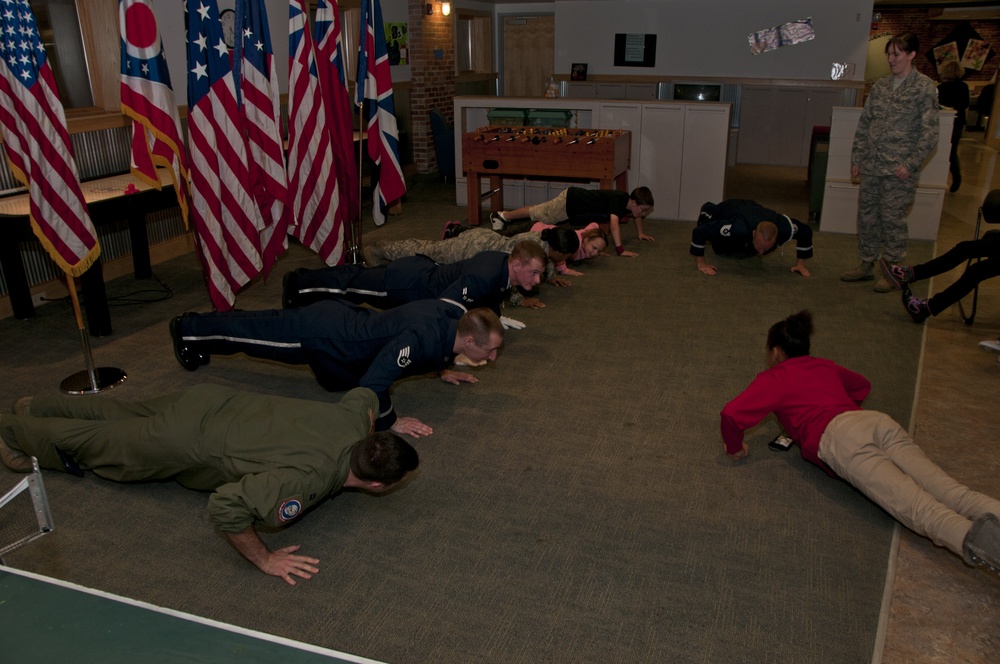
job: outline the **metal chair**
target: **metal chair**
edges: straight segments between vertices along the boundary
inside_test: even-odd
[[[989,192],[978,212],[974,233],[973,240],[979,240],[981,227],[983,222],[990,224],[1000,224],[1000,188]],[[972,326],[976,315],[978,302],[979,284],[977,284],[973,291],[970,313],[967,316],[961,300],[958,304],[960,313],[966,325]],[[968,259],[966,269],[974,262],[978,263],[981,259],[977,257]],[[1000,232],[995,230],[990,232]]]
[[[39,467],[36,459],[32,458],[33,472],[19,482],[10,490],[0,498],[0,565],[5,565],[3,556],[28,543],[52,531],[54,527],[48,501]]]

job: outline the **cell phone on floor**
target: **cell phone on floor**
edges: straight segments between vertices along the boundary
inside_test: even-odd
[[[776,451],[787,451],[794,443],[793,439],[792,439],[784,433],[781,433],[774,439],[767,444],[769,448]]]

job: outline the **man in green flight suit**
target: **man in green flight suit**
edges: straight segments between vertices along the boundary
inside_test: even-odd
[[[249,393],[205,383],[180,392],[141,402],[129,403],[110,399],[51,396],[20,399],[13,415],[0,416],[0,460],[11,470],[28,473],[32,467],[29,456],[35,456],[42,467],[80,473],[80,467],[106,479],[124,482],[173,479],[189,489],[213,491],[207,504],[213,523],[242,555],[267,574],[275,575],[294,585],[292,575],[307,579],[317,572],[318,559],[295,554],[298,544],[271,552],[259,537],[254,523],[280,527],[295,520],[300,514],[344,487],[378,493],[405,478],[419,463],[417,451],[391,431],[373,433],[373,423],[378,410],[378,398],[369,388],[353,388],[336,404]]]

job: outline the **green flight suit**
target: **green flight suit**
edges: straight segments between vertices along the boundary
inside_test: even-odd
[[[43,468],[64,469],[55,447],[72,456],[80,466],[102,477],[123,482],[172,479],[191,489],[213,491],[207,504],[215,527],[224,532],[240,533],[256,521],[280,527],[342,487],[348,476],[351,448],[370,433],[378,405],[377,396],[367,388],[352,389],[336,404],[249,393],[204,383],[180,392],[142,402],[130,403],[97,397],[40,396],[31,401],[29,416],[4,415],[0,423],[0,434],[10,447],[36,457]]]

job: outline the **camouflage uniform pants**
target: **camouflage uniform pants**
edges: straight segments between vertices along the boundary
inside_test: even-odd
[[[906,217],[914,201],[918,176],[914,173],[905,181],[893,176],[878,176],[861,174],[858,208],[858,254],[862,261],[875,262],[881,253],[889,262],[901,262],[905,257],[908,232]]]
[[[456,237],[442,240],[409,239],[376,243],[371,250],[381,261],[389,262],[401,258],[417,255],[424,255],[441,264],[449,264],[470,258],[483,251],[501,251],[509,253],[520,240],[532,240],[542,245],[543,249],[547,249],[547,245],[541,241],[538,233],[526,233],[512,237],[506,237],[488,228],[482,227],[473,227],[465,230]]]

